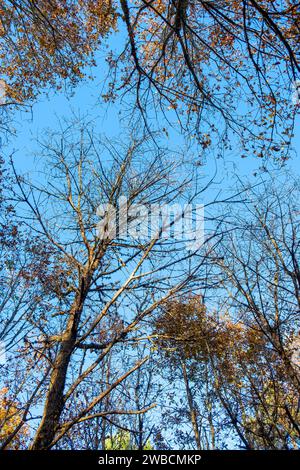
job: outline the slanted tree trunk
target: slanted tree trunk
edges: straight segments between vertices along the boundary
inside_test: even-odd
[[[86,291],[84,287],[84,279],[82,279],[82,287],[80,293],[75,300],[70,312],[68,323],[65,331],[63,335],[59,352],[55,360],[52,371],[42,419],[31,447],[31,450],[45,450],[49,449],[59,427],[60,417],[64,407],[64,389],[70,360],[76,343],[77,337],[78,326],[83,308]]]

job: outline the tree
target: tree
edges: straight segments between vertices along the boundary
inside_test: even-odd
[[[130,433],[128,432],[120,432],[110,438],[105,439],[105,449],[108,450],[136,450],[136,449],[131,443]],[[153,450],[150,441],[148,441],[145,445],[142,450]]]
[[[249,189],[249,203],[243,212],[234,215],[234,222],[237,230],[227,238],[220,254],[220,265],[224,271],[225,278],[234,292],[233,305],[240,306],[240,316],[246,320],[250,317],[256,323],[258,329],[262,331],[281,361],[294,386],[299,390],[299,368],[293,358],[291,345],[297,337],[299,326],[299,247],[297,236],[299,222],[297,207],[297,180],[292,178],[290,183],[286,181],[287,176],[282,180],[286,182],[286,186],[281,189],[274,187],[272,182],[263,184],[261,189],[256,191]]]
[[[246,419],[243,409],[243,399],[244,383],[241,384],[240,393],[236,390],[238,404],[237,409],[246,432],[251,432],[247,441],[256,448],[299,448],[299,411],[296,397],[299,393],[299,344],[297,340],[299,332],[299,244],[297,235],[299,223],[297,204],[298,191],[296,179],[287,175],[281,178],[284,183],[281,188],[274,187],[272,180],[263,183],[255,189],[249,189],[249,202],[244,206],[242,211],[236,211],[229,223],[237,229],[226,236],[218,254],[219,265],[224,273],[223,284],[228,294],[227,299],[224,303],[230,314],[261,339],[263,346],[260,360],[247,364],[238,361],[241,369],[249,382],[248,389],[252,392],[249,401],[252,411]]]
[[[158,359],[164,379],[170,381],[171,387],[166,400],[170,403],[162,409],[163,421],[167,433],[169,427],[176,428],[176,441],[184,448],[210,449],[216,446],[216,433],[217,423],[212,411],[216,407],[217,399],[211,382],[212,378],[209,369],[209,351],[212,350],[215,355],[221,341],[216,319],[208,314],[202,296],[181,297],[167,303],[155,320],[155,333],[157,337]]]
[[[174,377],[181,381],[178,390],[185,384],[186,396],[183,404],[178,403],[173,412],[182,430],[185,417],[185,409],[188,409],[190,425],[197,447],[207,446],[207,435],[216,446],[226,445],[227,436],[233,434],[241,447],[249,449],[299,449],[299,397],[299,244],[298,240],[299,212],[297,207],[298,181],[290,175],[281,174],[282,188],[275,187],[272,179],[263,181],[254,187],[244,185],[247,197],[242,205],[238,205],[223,218],[222,240],[215,250],[215,261],[216,275],[219,280],[213,294],[214,301],[210,303],[209,296],[205,307],[202,298],[180,298],[165,305],[156,322],[158,345],[164,357],[164,371],[168,368],[171,372],[171,382],[174,389]],[[182,436],[183,444],[190,442],[186,436]],[[174,394],[183,398],[177,390]]]
[[[165,424],[167,428],[172,425],[178,427],[178,438],[184,447],[213,448],[226,446],[228,436],[237,441],[240,447],[248,449],[278,449],[299,448],[298,419],[298,406],[297,393],[274,352],[263,334],[254,324],[244,323],[226,315],[225,317],[208,314],[201,301],[192,298],[185,301],[181,299],[171,303],[157,321],[158,346],[163,356],[163,371],[170,370],[170,378],[175,399],[172,403],[172,415]],[[182,431],[189,425],[193,434],[193,439]],[[179,382],[178,388],[174,388],[174,383]],[[180,393],[184,385],[184,394]]]
[[[0,25],[0,75],[5,81],[6,102],[22,103],[32,100],[44,88],[48,86],[59,88],[67,78],[72,85],[84,76],[84,67],[94,63],[93,58],[101,40],[115,25],[115,15],[111,0],[104,0],[100,2],[96,0],[55,0],[50,2],[42,0],[35,1],[1,0],[0,5],[1,20]]]
[[[227,146],[232,132],[240,138],[242,154],[253,153],[259,157],[272,154],[285,159],[288,153],[288,145],[295,108],[291,103],[291,85],[299,75],[299,5],[289,1],[259,1],[249,0],[237,1],[163,0],[130,2],[126,0],[121,0],[120,4],[127,29],[128,39],[124,53],[110,61],[114,71],[112,77],[118,76],[119,62],[125,62],[126,68],[122,76],[124,92],[134,89],[133,99],[148,128],[152,114],[157,110],[165,114],[169,126],[175,120],[180,122],[182,130],[194,134],[204,150],[217,138],[219,154],[221,141]],[[111,91],[106,96],[114,98],[120,81],[111,79]],[[174,110],[173,115],[168,109]]]
[[[1,321],[0,334],[0,341],[5,343],[6,352],[20,344],[32,327],[31,323],[34,319],[34,315],[41,314],[41,308],[45,307],[42,301],[43,288],[36,281],[37,272],[44,275],[46,282],[47,270],[48,252],[29,231],[24,231],[24,226],[16,214],[16,204],[13,191],[13,178],[7,166],[1,160],[0,165],[0,253],[1,257],[0,282],[0,317]]]
[[[109,403],[113,408],[97,410],[109,395],[125,386],[126,380],[148,361],[147,355],[137,359],[132,346],[142,338],[147,341],[147,319],[159,306],[179,292],[192,289],[209,259],[213,244],[213,238],[207,247],[184,250],[182,244],[158,236],[161,229],[148,239],[119,237],[109,232],[109,219],[102,226],[105,236],[97,235],[96,228],[98,223],[97,210],[100,204],[110,204],[117,208],[120,195],[126,195],[129,209],[134,209],[133,204],[163,204],[180,198],[183,190],[192,181],[190,173],[182,172],[175,181],[169,170],[175,171],[177,164],[166,161],[161,151],[154,151],[147,140],[135,140],[125,149],[106,141],[100,143],[93,134],[90,125],[79,124],[78,132],[73,122],[62,134],[52,135],[43,146],[44,158],[49,158],[44,183],[29,182],[15,173],[18,188],[16,195],[24,222],[37,236],[41,244],[49,249],[48,274],[44,288],[44,299],[49,307],[36,320],[24,356],[25,363],[32,355],[38,360],[39,368],[33,372],[36,386],[43,390],[44,398],[39,394],[39,406],[43,406],[43,415],[35,432],[31,449],[51,449],[77,425],[108,416],[137,414],[146,412],[151,404],[145,409],[132,409],[128,401],[123,409],[117,408],[115,402]],[[107,384],[103,363],[111,352],[115,365],[120,351],[127,352],[127,361],[124,370],[113,367]],[[82,395],[83,389],[93,380],[100,385],[96,393]],[[43,284],[43,273],[37,272],[36,279]],[[203,190],[196,189],[190,200]],[[133,212],[129,218],[133,222],[136,216]]]
[[[9,449],[16,450],[23,448],[26,442],[27,438],[28,428],[23,427],[19,433],[15,433],[15,430],[18,429],[21,419],[21,413],[19,409],[17,404],[12,401],[8,398],[8,390],[4,388],[0,390],[0,443],[6,440],[10,435],[14,434],[14,438],[10,442]]]
[[[298,181],[290,175],[280,174],[281,188],[274,187],[273,179],[262,181],[254,187],[243,185],[247,195],[243,204],[237,205],[223,218],[222,229],[223,236],[215,251],[214,270],[217,281],[212,291],[205,289],[200,297],[180,297],[164,305],[155,321],[155,330],[163,375],[170,383],[170,390],[167,395],[170,411],[163,408],[163,421],[167,431],[169,427],[177,429],[177,439],[183,447],[214,448],[227,448],[229,439],[241,448],[252,449],[299,449],[299,443],[299,301],[299,243],[297,237],[299,222],[297,203],[298,193]]]
[[[73,85],[83,77],[87,66],[95,64],[94,58],[108,34],[119,24],[123,32],[122,39],[125,44],[123,52],[116,57],[112,52],[105,55],[110,71],[109,85],[103,96],[107,100],[115,100],[120,93],[132,92],[131,109],[141,115],[148,131],[152,131],[151,120],[158,110],[165,115],[169,126],[174,120],[179,121],[181,130],[193,135],[204,150],[216,141],[221,154],[220,144],[230,147],[229,139],[239,137],[243,156],[253,154],[260,158],[271,154],[277,159],[287,159],[295,112],[299,109],[291,101],[292,87],[299,75],[299,5],[287,0],[282,1],[270,0],[215,1],[187,0],[140,0],[136,2],[109,0],[80,0],[30,1],[2,0],[0,4],[1,13],[0,38],[1,74],[6,83],[7,101],[19,103],[32,100],[46,86],[61,87],[66,78]]]

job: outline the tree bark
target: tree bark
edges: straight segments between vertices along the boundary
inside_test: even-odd
[[[42,419],[33,442],[30,448],[32,450],[45,450],[50,449],[53,440],[59,427],[60,417],[64,407],[64,391],[68,368],[77,338],[78,325],[83,308],[85,295],[84,294],[84,281],[82,278],[82,286],[81,291],[77,299],[75,299],[73,306],[70,311],[70,315],[67,326],[62,339],[60,349],[54,364],[50,379],[50,383],[47,395]]]

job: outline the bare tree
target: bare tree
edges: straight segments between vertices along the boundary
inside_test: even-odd
[[[281,188],[275,187],[273,179],[264,181],[254,187],[242,185],[248,197],[242,204],[231,206],[223,220],[222,239],[215,249],[214,270],[219,281],[200,297],[180,297],[165,304],[155,321],[156,342],[162,363],[161,372],[166,384],[162,397],[162,420],[166,427],[163,434],[167,435],[171,426],[176,432],[176,439],[183,447],[214,448],[225,448],[229,445],[249,449],[299,449],[299,243],[298,238],[299,212],[297,207],[298,191],[298,181],[290,175],[280,174]]]
[[[297,200],[299,196],[297,178],[281,174],[282,186],[278,187],[272,180],[265,182],[254,190],[249,190],[249,203],[235,213],[229,223],[235,227],[235,231],[225,237],[219,252],[218,263],[224,273],[223,285],[227,293],[223,301],[226,309],[237,324],[242,324],[253,336],[257,335],[263,348],[259,359],[252,364],[240,363],[244,380],[249,380],[251,393],[249,398],[249,406],[256,408],[253,419],[249,416],[248,422],[242,419],[244,402],[242,396],[243,386],[236,395],[236,410],[234,414],[236,421],[241,423],[250,445],[256,448],[298,448],[299,430],[299,409],[298,398],[300,381],[299,358],[299,239],[298,235],[299,223],[299,212],[297,206]]]
[[[299,390],[300,380],[299,367],[293,359],[291,349],[291,343],[298,334],[299,328],[299,308],[300,304],[299,293],[299,243],[298,239],[299,213],[297,208],[298,186],[296,178],[289,183],[287,175],[283,180],[283,185],[281,189],[273,186],[273,181],[264,184],[263,190],[249,191],[249,202],[240,213],[236,214],[234,221],[236,229],[224,243],[220,266],[224,269],[225,279],[229,282],[228,287],[231,301],[239,310],[240,317],[246,321],[249,317],[257,323],[257,327],[262,331],[282,361],[287,374],[295,387]]]
[[[36,277],[43,285],[48,304],[42,315],[36,319],[35,330],[31,332],[28,348],[38,358],[39,366],[36,376],[37,384],[42,374],[49,373],[43,387],[45,398],[41,403],[43,412],[31,449],[48,449],[56,445],[74,426],[96,419],[118,414],[138,414],[146,411],[151,404],[143,409],[118,409],[112,400],[113,409],[95,410],[114,390],[118,388],[148,360],[147,355],[137,359],[132,347],[141,337],[147,342],[147,320],[158,307],[178,293],[193,290],[202,274],[206,283],[205,267],[214,245],[213,239],[201,248],[185,250],[183,242],[160,237],[161,228],[148,239],[97,235],[97,209],[101,203],[117,207],[120,196],[126,195],[129,209],[135,204],[165,204],[182,199],[185,190],[185,202],[193,201],[208,185],[198,186],[192,176],[173,160],[166,159],[162,151],[154,150],[147,141],[134,139],[126,149],[107,141],[99,142],[88,125],[80,125],[77,133],[73,123],[60,134],[52,135],[43,147],[43,157],[47,162],[47,172],[39,177],[40,182],[29,182],[15,173],[18,187],[16,194],[22,218],[48,252],[48,275],[45,279],[42,271],[35,273]],[[128,351],[126,367],[121,371],[115,365],[109,376],[109,383],[105,382],[105,359],[115,350],[113,361],[116,365],[118,348]],[[77,398],[87,382],[95,378],[100,385],[97,393],[85,401]],[[130,214],[130,220],[134,223],[136,215]]]

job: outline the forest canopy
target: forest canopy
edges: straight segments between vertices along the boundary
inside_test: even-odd
[[[0,450],[140,450],[195,449],[294,450],[300,447],[299,393],[300,389],[300,304],[298,128],[300,103],[300,2],[289,0],[0,0],[0,373]]]

